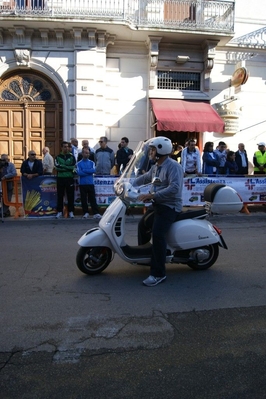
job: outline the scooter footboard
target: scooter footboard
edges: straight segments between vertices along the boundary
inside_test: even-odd
[[[96,228],[91,229],[84,233],[78,241],[78,244],[83,247],[107,247],[113,250],[112,244],[106,234],[100,228],[96,227]]]
[[[189,220],[183,220],[173,223],[170,229],[167,234],[166,238],[168,246],[174,249],[181,249],[183,250],[205,246],[216,243],[220,243],[220,237],[216,230],[213,228],[212,224],[205,220],[193,219]]]

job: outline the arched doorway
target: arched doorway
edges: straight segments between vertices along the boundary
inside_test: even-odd
[[[27,158],[27,154],[29,150],[34,150],[39,158],[42,158],[42,148],[47,145],[50,149],[50,152],[53,156],[58,154],[60,149],[60,143],[62,140],[62,100],[60,95],[54,84],[47,78],[42,75],[29,71],[6,76],[0,80],[0,154],[4,153],[9,155],[10,161],[14,163],[17,169],[19,169],[22,161]]]

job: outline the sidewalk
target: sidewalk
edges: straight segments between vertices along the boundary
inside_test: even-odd
[[[258,217],[266,215],[266,205],[260,205],[252,204],[247,206],[249,213],[242,211],[236,214],[211,215],[211,218],[220,218],[220,219],[240,217],[248,217],[252,216],[253,217],[257,216]],[[20,208],[20,217],[15,219],[14,216],[15,212],[15,208],[10,207],[11,217],[4,218],[2,222],[8,222],[17,220],[18,221],[35,221],[37,220],[41,222],[49,220],[56,220],[55,217],[56,216],[50,217],[28,218],[24,216],[23,208]],[[126,218],[127,223],[134,220],[134,219],[139,220],[145,212],[145,207],[131,207]],[[76,207],[74,212],[75,220],[82,219],[82,209],[77,207]],[[198,207],[183,207],[184,211],[193,210],[198,209]],[[100,213],[103,214],[106,208],[100,208]],[[87,220],[92,220],[91,217],[92,214],[90,210],[90,218]],[[61,220],[67,220],[68,218],[66,217]],[[0,215],[0,221],[1,219],[1,213]]]

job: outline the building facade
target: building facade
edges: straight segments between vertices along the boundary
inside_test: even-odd
[[[76,137],[80,141],[85,138],[89,140],[91,146],[97,147],[99,137],[104,135],[108,137],[110,147],[116,150],[121,137],[127,136],[133,149],[139,141],[157,135],[166,135],[175,143],[183,145],[186,137],[196,137],[200,148],[208,141],[225,141],[230,149],[236,150],[238,142],[244,142],[250,158],[257,147],[257,142],[266,140],[264,111],[266,99],[265,42],[266,22],[266,6],[255,0],[251,4],[246,0],[227,1],[203,0],[156,0],[130,1],[112,0],[106,3],[98,0],[4,0],[0,0],[0,153],[7,153],[18,168],[30,149],[34,149],[39,156],[44,145],[48,146],[52,155],[59,153],[61,141]],[[235,84],[238,72],[244,71],[245,77]],[[191,120],[197,115],[193,125]]]

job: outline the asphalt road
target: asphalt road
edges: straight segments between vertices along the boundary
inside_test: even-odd
[[[148,274],[148,267],[127,265],[117,257],[103,273],[94,277],[83,275],[76,267],[75,258],[78,247],[77,241],[81,234],[97,224],[92,220],[52,220],[46,221],[6,219],[0,226],[1,249],[0,312],[0,393],[2,399],[91,398],[172,398],[249,399],[266,398],[266,319],[265,212],[260,212],[249,215],[241,214],[234,216],[214,216],[212,222],[222,228],[224,238],[228,245],[228,251],[222,249],[215,265],[207,271],[196,272],[184,265],[168,266],[166,282],[154,288],[143,287],[142,281]],[[127,241],[131,244],[136,243],[136,229],[139,216],[127,216]]]

